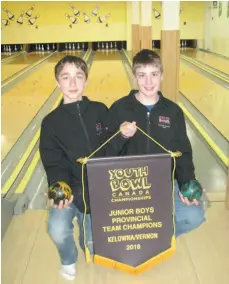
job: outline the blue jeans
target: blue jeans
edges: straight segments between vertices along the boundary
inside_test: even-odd
[[[77,259],[78,253],[74,240],[73,235],[73,221],[74,217],[77,217],[79,228],[79,242],[82,249],[84,249],[84,241],[83,218],[84,214],[79,211],[72,202],[67,208],[61,209],[50,208],[48,222],[48,232],[51,238],[55,244],[58,250],[60,256],[61,264],[65,265],[69,265],[75,263]],[[93,254],[93,245],[91,225],[91,219],[90,214],[87,214],[85,218],[86,243],[91,254]]]
[[[203,206],[201,204],[196,206],[197,205],[188,206],[181,201],[178,193],[179,191],[179,187],[177,182],[175,179],[174,186],[174,193],[175,213],[175,236],[178,237],[183,234],[187,233],[196,228],[200,226],[205,220],[205,214]]]

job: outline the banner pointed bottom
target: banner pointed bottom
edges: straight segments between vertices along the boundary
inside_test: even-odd
[[[149,270],[157,265],[173,256],[175,251],[175,237],[173,237],[171,242],[172,246],[167,250],[163,252],[143,263],[136,267],[131,266],[111,259],[98,255],[94,255],[94,263],[100,265],[110,268],[122,271],[123,272],[136,276]]]

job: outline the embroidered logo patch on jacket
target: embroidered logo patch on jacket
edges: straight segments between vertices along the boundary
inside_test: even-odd
[[[163,128],[170,128],[170,118],[165,116],[159,116],[159,122],[158,126],[162,127]]]
[[[99,136],[103,133],[103,131],[102,126],[100,122],[97,122],[96,125],[96,135]]]

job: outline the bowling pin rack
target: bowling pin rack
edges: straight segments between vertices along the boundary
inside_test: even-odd
[[[75,51],[73,50],[86,51],[89,47],[89,43],[87,42],[67,42],[63,43],[59,43],[59,47],[58,50],[60,51],[71,50]]]
[[[100,41],[98,42],[74,42],[52,43],[42,43],[20,44],[5,44],[1,45],[1,52],[4,53],[8,52],[13,53],[11,52],[25,51],[29,53],[30,52],[46,52],[63,51],[67,50],[68,51],[73,50],[85,51],[90,48],[95,51],[98,50],[119,50],[124,49],[126,50],[127,45],[127,41]]]
[[[92,50],[96,51],[97,50],[118,50],[125,49],[126,51],[127,46],[127,42],[125,41],[99,41],[97,42],[92,42]]]
[[[180,47],[183,48],[197,48],[197,40],[195,39],[180,39]],[[161,48],[161,41],[159,40],[152,40],[152,48],[159,49]]]
[[[49,52],[71,50],[82,50],[86,51],[88,48],[92,48],[93,51],[100,50],[118,50],[125,49],[126,51],[127,45],[127,41],[100,41],[96,42],[75,42],[53,43],[42,43],[20,44],[1,44],[1,52],[6,53],[11,52],[9,53],[17,52],[25,50],[27,52]],[[197,40],[193,39],[180,39],[180,48],[197,48]],[[161,40],[152,40],[152,49],[161,49]]]
[[[22,44],[2,44],[1,47],[1,53],[12,53],[19,52],[24,50],[24,45]]]

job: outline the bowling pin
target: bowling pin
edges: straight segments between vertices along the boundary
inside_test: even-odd
[[[77,48],[79,51],[80,47],[79,43],[78,42]]]
[[[70,15],[66,13],[65,15],[72,23],[73,24],[77,24],[77,19],[75,17],[71,16]]]
[[[84,12],[83,11],[84,18],[84,22],[88,24],[90,23],[90,19],[86,13]]]
[[[104,16],[98,17],[98,20],[96,20],[100,23],[104,23],[111,15],[110,13]]]
[[[17,50],[16,44],[15,47],[14,51],[16,52]]]
[[[23,18],[24,12],[22,12],[17,20],[17,23],[20,25],[24,24],[23,23]]]
[[[97,5],[96,8],[93,9],[91,14],[92,14],[93,17],[96,17],[98,14],[99,9],[99,5]]]
[[[155,19],[160,19],[161,15],[154,7],[153,10]]]
[[[55,44],[53,44],[53,50],[55,50]]]
[[[9,20],[14,20],[15,17],[14,16],[10,11],[5,8],[2,9],[7,13],[7,15]]]
[[[2,18],[1,22],[3,25],[8,26],[10,24],[9,20],[3,19]]]
[[[34,24],[36,21],[40,16],[39,13],[38,15],[34,17],[29,19],[28,21],[30,25],[34,25]]]
[[[82,43],[82,48],[84,51],[84,43]]]
[[[72,8],[73,14],[77,17],[81,16],[80,15],[80,11],[75,8],[75,7],[70,5],[71,10]]]
[[[32,15],[32,13],[35,7],[35,5],[32,5],[30,9],[25,13],[26,17],[31,17]]]
[[[47,44],[47,51],[51,50],[50,49],[49,44]]]

